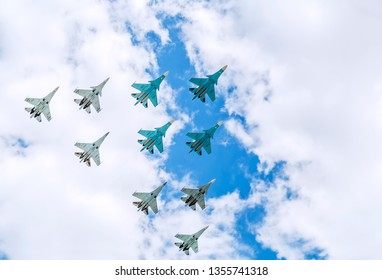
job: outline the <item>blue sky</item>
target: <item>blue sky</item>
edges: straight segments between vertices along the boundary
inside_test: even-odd
[[[375,36],[382,26],[381,5],[378,1],[355,1],[348,3],[292,0],[287,7],[277,1],[194,1],[190,0],[136,1],[58,1],[54,2],[36,1],[32,7],[22,0],[6,3],[0,12],[0,24],[8,28],[0,30],[0,103],[6,104],[0,112],[0,259],[361,259],[380,259],[382,225],[379,216],[381,209],[382,160],[378,155],[382,141],[381,65],[379,61],[382,40]],[[142,83],[157,77],[166,71],[170,71],[158,94],[159,106],[146,109],[133,101],[131,84],[135,81]],[[216,102],[192,100],[189,79],[214,73],[227,63],[228,69],[219,77]],[[100,100],[102,112],[88,115],[76,107],[73,90],[97,85],[107,77],[111,77]],[[167,130],[164,153],[153,155],[140,151],[138,130],[159,127],[173,118],[177,121]],[[51,103],[52,121],[39,123],[29,118],[24,110],[26,97],[42,97],[59,85],[59,90]],[[88,168],[76,160],[74,143],[94,140],[108,131],[110,135],[101,146],[101,166]],[[147,218],[132,205],[134,191],[150,191],[164,181],[168,183],[158,201],[160,212]],[[220,120],[224,121],[212,141],[212,155],[189,153],[186,133],[210,128]],[[205,211],[186,209],[180,199],[182,187],[196,187],[213,179],[217,182],[210,188]],[[200,240],[199,253],[186,256],[174,246],[175,234],[195,232],[207,224],[211,225]]]

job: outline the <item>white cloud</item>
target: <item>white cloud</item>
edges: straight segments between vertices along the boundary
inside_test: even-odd
[[[289,180],[276,182],[269,190],[255,194],[267,201],[264,222],[256,228],[257,239],[265,245],[278,252],[279,257],[302,258],[317,247],[331,259],[345,259],[381,258],[381,253],[375,249],[382,246],[382,224],[379,217],[382,179],[380,174],[382,163],[379,156],[382,137],[381,114],[382,110],[380,77],[382,72],[382,66],[378,59],[382,45],[382,40],[377,35],[382,25],[380,11],[381,7],[378,1],[352,1],[348,3],[313,1],[293,1],[285,5],[280,1],[216,1],[212,2],[166,1],[156,6],[172,15],[180,14],[186,19],[181,27],[188,55],[199,72],[211,72],[228,63],[228,68],[220,80],[218,98],[225,98],[227,112],[233,116],[238,115],[244,117],[245,121],[230,120],[226,127],[249,151],[258,154],[262,164],[270,169],[276,161],[286,161],[284,172]],[[285,197],[285,184],[299,194],[298,199],[290,201]]]

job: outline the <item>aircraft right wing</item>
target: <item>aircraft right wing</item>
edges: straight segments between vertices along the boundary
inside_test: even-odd
[[[187,188],[183,188],[180,190],[188,195],[192,196],[195,192],[195,189]]]
[[[153,91],[150,95],[149,97],[151,102],[152,102],[154,107],[156,107],[158,104],[157,96],[156,91]]]
[[[147,200],[147,199],[149,195],[148,193],[134,192],[133,195],[134,196],[143,201],[146,200]]]
[[[159,137],[155,143],[155,145],[158,149],[161,154],[163,151],[163,144],[162,137]]]
[[[101,162],[100,159],[99,151],[98,150],[94,150],[93,154],[94,152],[94,155],[92,157],[97,166],[99,166]]]
[[[175,237],[182,240],[183,241],[189,240],[188,239],[192,236],[190,235],[180,234],[176,234]]]
[[[209,138],[207,138],[204,145],[203,146],[206,152],[209,154],[212,152],[211,147],[211,143]]]
[[[92,144],[88,143],[77,143],[79,142],[75,143],[75,146],[83,150],[90,149],[88,148],[92,147]]]
[[[28,102],[33,105],[36,106],[40,103],[41,99],[35,98],[26,98],[25,101]]]
[[[208,79],[206,78],[191,78],[189,81],[194,84],[198,85],[199,86],[203,84]]]
[[[153,136],[155,133],[155,131],[146,130],[142,130],[142,129],[137,132],[142,135],[147,138]]]
[[[74,92],[82,96],[83,97],[85,97],[92,92],[92,90],[76,89],[75,88]]]
[[[155,214],[158,213],[158,209],[156,199],[153,199],[149,205],[149,206],[153,211]]]
[[[142,92],[143,91],[144,91],[148,88],[149,84],[143,84],[137,83],[133,83],[132,86],[133,87],[138,90]]]
[[[203,137],[204,133],[196,133],[190,132],[186,134],[187,136],[195,140],[198,140]]]
[[[97,112],[100,112],[101,110],[100,105],[99,98],[98,96],[94,96],[93,100],[91,100],[93,106]]]

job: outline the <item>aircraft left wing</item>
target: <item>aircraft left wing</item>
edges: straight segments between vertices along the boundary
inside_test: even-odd
[[[147,84],[133,83],[132,86],[133,87],[138,90],[141,91],[142,91],[146,90],[149,85]]]
[[[192,236],[190,235],[180,234],[176,234],[175,237],[179,239],[180,239],[185,242],[187,240]]]
[[[163,142],[161,137],[159,137],[155,143],[155,145],[158,149],[161,154],[163,151]]]
[[[187,136],[195,140],[199,140],[204,134],[205,133],[196,133],[190,132],[186,134]]]
[[[98,150],[94,150],[92,157],[97,166],[99,166],[101,162],[100,159],[99,151]]]
[[[36,106],[40,103],[41,99],[35,98],[26,98],[25,101],[28,102],[33,105]]]
[[[191,248],[196,254],[198,251],[198,244],[196,240],[193,244],[192,242]]]
[[[158,213],[158,209],[156,199],[153,199],[149,205],[149,206],[155,214]]]
[[[92,144],[86,143],[77,143],[79,142],[75,143],[75,146],[83,150],[90,149],[88,148],[92,147]]]
[[[203,146],[206,152],[209,154],[212,152],[211,147],[211,143],[209,138],[207,138],[204,145]]]
[[[137,132],[145,137],[147,137],[147,138],[152,136],[155,132],[156,131],[144,130],[140,129],[142,130],[140,130]]]
[[[201,196],[200,197],[197,201],[197,202],[203,211],[204,208],[205,210],[206,205],[205,207],[205,201],[204,196],[205,195]]]
[[[101,110],[100,105],[99,98],[98,96],[94,96],[94,97],[91,101],[93,106],[97,112],[100,112]]]
[[[44,108],[42,111],[42,112],[48,121],[52,120],[51,119],[51,114],[49,108]]]
[[[75,88],[74,92],[82,96],[83,97],[85,97],[92,92],[92,90],[76,89]]]
[[[194,84],[198,85],[199,86],[203,84],[208,79],[204,78],[191,78],[189,81]]]
[[[134,196],[143,201],[146,200],[147,200],[148,194],[149,193],[146,193],[134,192],[133,195]]]

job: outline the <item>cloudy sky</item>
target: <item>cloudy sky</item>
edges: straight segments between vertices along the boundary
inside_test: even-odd
[[[3,3],[0,12],[0,138],[0,259],[380,259],[382,243],[381,201],[382,197],[382,67],[381,50],[382,4],[377,0],[325,1],[258,1],[202,1],[180,0],[147,1],[43,0],[36,1],[16,0]],[[213,73],[227,64],[228,68],[219,79],[216,102],[192,100],[189,79]],[[152,80],[166,71],[170,72],[161,86],[157,107],[134,106],[132,83]],[[164,154],[140,152],[137,130],[158,127],[172,119],[176,120],[166,133]],[[110,76],[101,98],[101,113],[78,111],[73,90],[96,85]],[[221,120],[225,122],[212,139],[212,155],[189,154],[186,132],[207,129]],[[74,156],[74,142],[93,142],[109,130],[109,135],[100,148],[102,165],[88,168]],[[25,113],[26,97],[43,97],[57,87],[61,86],[50,104],[52,121],[39,123]],[[194,211],[185,207],[180,199],[182,187],[197,187],[214,178],[216,182],[207,195],[207,209]],[[132,205],[134,191],[149,191],[168,181],[159,199],[159,214],[147,217]],[[192,234],[206,225],[210,226],[199,240],[199,253],[187,256],[174,246],[176,233]]]

